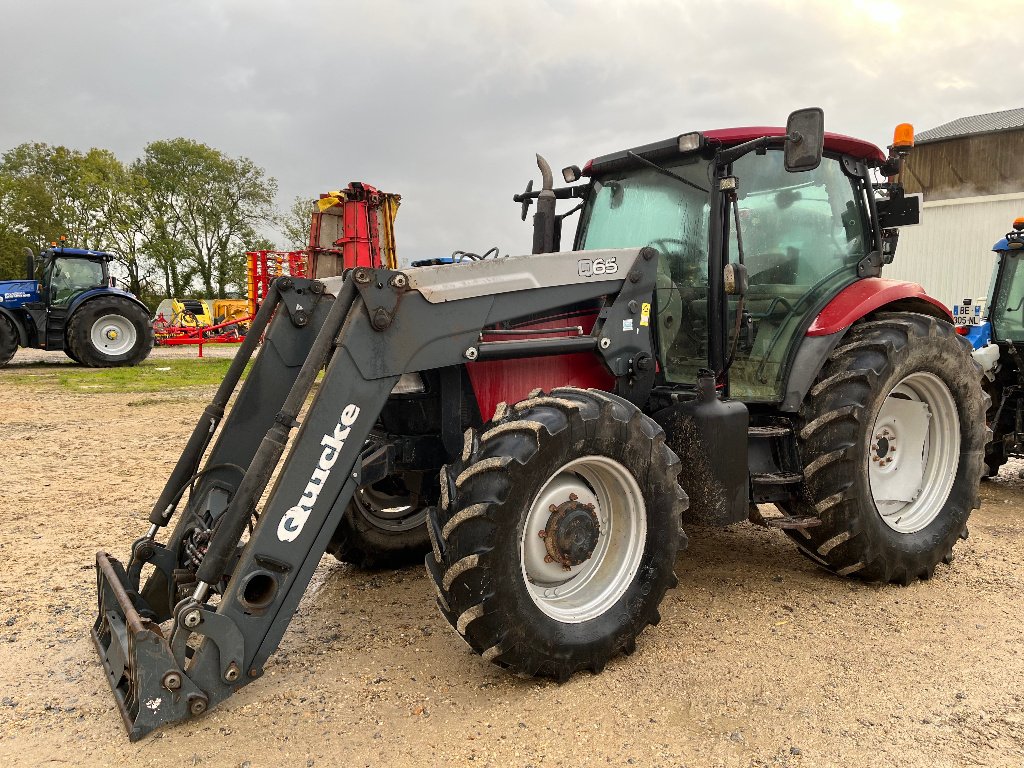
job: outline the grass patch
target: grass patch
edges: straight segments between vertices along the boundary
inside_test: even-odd
[[[43,363],[26,367],[17,371],[4,371],[0,377],[0,385],[49,385],[80,393],[140,393],[165,392],[195,387],[213,386],[220,383],[232,362],[230,358],[212,358],[150,359],[135,367],[101,368],[87,368],[75,365],[50,365]]]

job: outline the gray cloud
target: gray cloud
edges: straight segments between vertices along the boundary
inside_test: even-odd
[[[886,143],[896,122],[911,121],[922,130],[959,116],[1017,106],[1020,65],[994,45],[1014,14],[997,3],[978,7],[955,2],[688,2],[664,0],[355,3],[321,0],[292,3],[267,0],[152,3],[105,1],[71,2],[0,0],[0,45],[7,63],[0,73],[0,151],[32,139],[82,148],[106,146],[126,160],[137,156],[149,140],[182,135],[255,160],[279,180],[282,207],[295,195],[312,196],[358,178],[405,197],[398,221],[399,253],[406,259],[445,254],[456,248],[526,252],[531,238],[510,198],[535,172],[531,156],[540,150],[558,167],[609,151],[701,128],[779,123],[796,106],[823,105],[828,129]]]

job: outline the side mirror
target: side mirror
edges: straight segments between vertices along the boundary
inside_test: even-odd
[[[31,249],[27,248],[24,249],[26,256],[26,279],[31,281],[35,279],[35,262],[34,255]]]
[[[787,124],[784,153],[785,169],[790,172],[800,172],[813,170],[819,166],[822,155],[824,139],[824,117],[822,109],[816,107],[797,110],[790,114]]]

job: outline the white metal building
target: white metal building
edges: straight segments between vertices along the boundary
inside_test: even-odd
[[[951,306],[964,298],[978,298],[986,295],[994,262],[991,246],[1003,237],[1016,217],[1024,215],[1024,108],[957,119],[917,135],[914,149],[907,160],[901,177],[908,193],[924,193],[922,224],[902,229],[894,263],[884,268],[882,276],[918,282],[932,295]]]

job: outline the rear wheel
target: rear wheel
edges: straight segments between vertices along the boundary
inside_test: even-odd
[[[4,366],[12,359],[18,348],[18,337],[17,330],[11,320],[6,316],[0,313],[0,367]]]
[[[666,590],[677,583],[672,569],[683,537],[679,526],[687,498],[676,482],[680,461],[666,445],[663,429],[629,402],[603,392],[563,388],[524,401],[512,409],[504,408],[479,436],[469,430],[462,459],[443,470],[441,502],[428,523],[434,549],[426,559],[442,613],[478,654],[520,674],[549,676],[562,681],[581,669],[598,672],[619,652],[631,653],[642,629],[659,621],[658,606]]]
[[[938,562],[950,562],[957,539],[966,538],[969,513],[979,506],[978,485],[982,471],[986,435],[985,416],[987,397],[981,392],[979,375],[968,350],[949,324],[924,315],[895,312],[855,326],[827,362],[802,408],[800,440],[810,504],[804,504],[799,514],[819,516],[823,525],[787,532],[808,556],[836,573],[871,580],[907,584],[916,578],[930,578]]]
[[[69,356],[89,367],[133,366],[143,361],[152,350],[154,339],[151,322],[146,311],[132,301],[116,296],[104,296],[88,301],[72,315],[67,332]]]
[[[400,476],[394,474],[375,484],[357,489],[328,547],[328,551],[339,560],[367,569],[380,569],[397,568],[421,562],[430,545],[425,522],[428,514],[419,494],[410,491]]]

